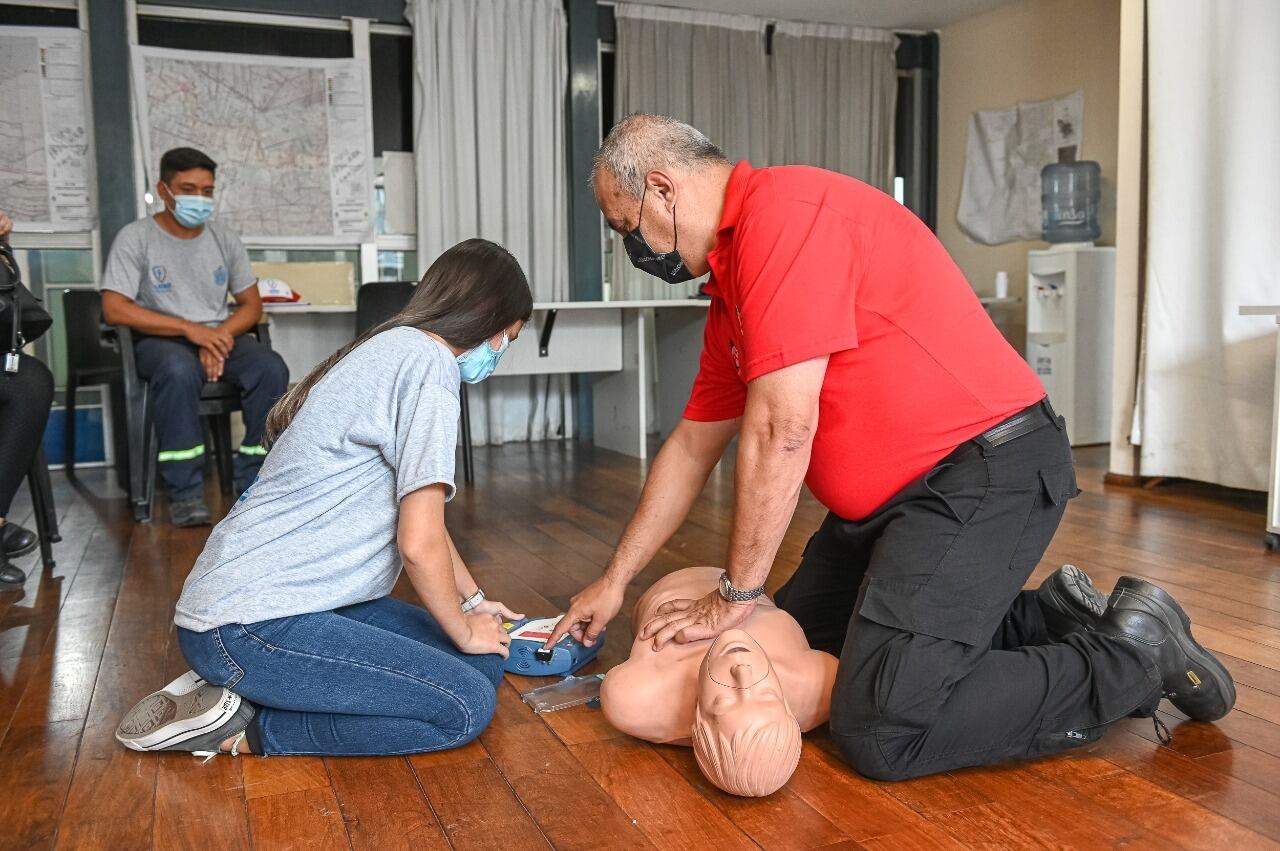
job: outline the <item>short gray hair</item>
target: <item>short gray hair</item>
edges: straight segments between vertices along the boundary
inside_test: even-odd
[[[594,158],[591,179],[592,187],[601,170],[606,169],[614,176],[621,191],[632,197],[640,198],[646,174],[654,169],[676,167],[695,171],[714,164],[729,164],[726,156],[708,137],[694,127],[665,115],[633,113],[617,123],[609,133]]]

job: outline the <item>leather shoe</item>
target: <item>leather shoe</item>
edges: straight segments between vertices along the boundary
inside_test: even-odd
[[[12,564],[4,554],[0,552],[0,591],[21,589],[25,583],[27,577],[24,571]]]
[[[1120,579],[1110,597],[1108,607],[1096,627],[1097,632],[1125,641],[1139,648],[1157,667],[1162,678],[1163,695],[1192,720],[1209,722],[1223,718],[1234,706],[1236,695],[1234,683],[1225,666],[1192,638],[1189,618],[1173,597],[1158,586],[1139,578],[1126,576]]]
[[[12,559],[21,557],[34,551],[38,545],[38,535],[34,532],[14,523],[6,523],[0,527],[0,544],[6,557]]]
[[[1094,586],[1089,576],[1078,567],[1068,564],[1061,567],[1045,579],[1036,591],[1036,596],[1050,636],[1056,641],[1074,632],[1094,629],[1107,607],[1107,596]]]

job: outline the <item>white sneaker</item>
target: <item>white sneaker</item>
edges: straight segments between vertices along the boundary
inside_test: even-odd
[[[210,733],[217,732],[238,715],[242,715],[242,699],[230,690],[209,684],[193,672],[188,672],[161,689],[142,699],[126,714],[115,732],[116,739],[130,749],[143,751],[199,749],[182,746],[198,740],[201,745]],[[252,711],[246,703],[245,707],[251,719]]]

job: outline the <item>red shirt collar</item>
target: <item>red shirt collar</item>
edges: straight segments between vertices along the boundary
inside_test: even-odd
[[[717,228],[717,243],[708,255],[708,263],[712,270],[712,279],[704,291],[714,296],[722,294],[716,281],[721,251],[729,249],[731,232],[737,223],[741,213],[744,197],[752,175],[755,170],[747,160],[741,160],[734,166],[727,184],[721,218]]]
[[[735,226],[739,218],[746,189],[754,170],[750,163],[746,160],[741,160],[735,166],[732,171],[727,185],[724,205],[721,218],[717,230],[718,234]]]

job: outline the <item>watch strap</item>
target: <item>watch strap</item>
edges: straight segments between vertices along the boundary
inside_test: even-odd
[[[727,572],[721,575],[719,583],[719,592],[724,599],[730,602],[748,602],[762,596],[765,590],[764,584],[754,589],[738,589],[728,580]]]

